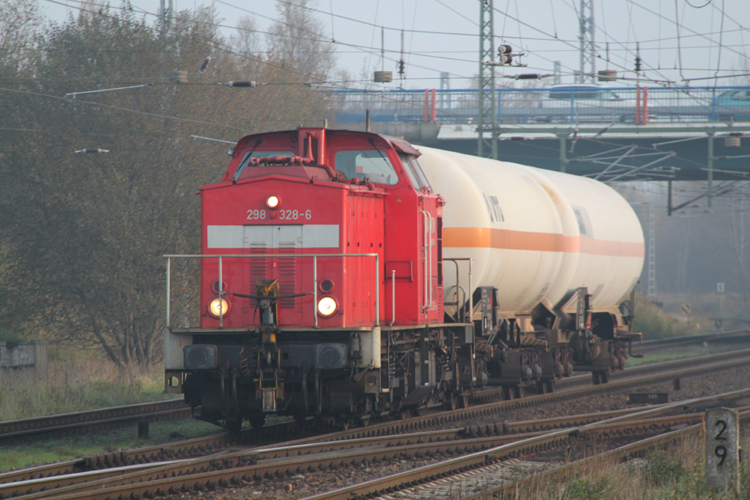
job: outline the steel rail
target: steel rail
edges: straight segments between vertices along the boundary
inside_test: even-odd
[[[695,425],[651,437],[622,446],[612,450],[560,466],[553,469],[529,476],[517,481],[512,481],[491,489],[486,489],[479,493],[467,496],[462,496],[462,500],[476,500],[490,498],[497,496],[512,495],[528,485],[539,484],[549,480],[570,474],[590,464],[610,459],[624,459],[638,452],[648,449],[702,432],[703,423]]]
[[[8,441],[21,438],[29,438],[33,436],[43,436],[49,434],[55,434],[59,437],[60,433],[78,433],[94,429],[120,427],[137,422],[145,421],[152,422],[168,420],[176,420],[190,418],[192,415],[190,408],[183,408],[151,413],[147,413],[106,419],[87,421],[64,425],[58,425],[29,430],[10,432],[0,435],[0,441]]]
[[[610,382],[640,374],[646,374],[681,367],[687,367],[694,366],[698,361],[699,363],[722,361],[750,355],[750,349],[727,352],[693,357],[650,364],[644,364],[626,368],[625,370],[613,372],[610,376]],[[559,388],[575,386],[583,384],[592,379],[589,375],[583,374],[556,380],[555,387]],[[476,402],[489,401],[495,400],[502,395],[502,389],[491,389],[472,394],[471,400]]]
[[[75,423],[90,423],[98,421],[129,418],[133,420],[148,418],[152,414],[186,409],[183,399],[176,399],[163,401],[144,403],[76,412],[64,414],[44,416],[25,419],[4,421],[0,422],[0,440],[12,437],[31,435],[36,432],[55,431],[64,427],[68,428]]]
[[[372,425],[368,427],[336,432],[323,435],[286,442],[290,446],[316,442],[360,438],[407,432],[426,428],[499,412],[535,406],[557,401],[627,389],[632,386],[647,385],[656,383],[653,376],[639,379],[583,388],[572,391],[535,396],[518,400],[496,402],[447,413],[441,413]],[[24,480],[79,471],[87,469],[117,466],[147,461],[165,460],[187,455],[206,455],[231,442],[228,432],[212,436],[197,438],[172,444],[157,445],[147,448],[104,454],[83,460],[71,461],[1,474],[0,483]],[[293,424],[291,423],[243,431],[243,442],[257,442],[261,435],[272,436],[287,436]],[[659,375],[658,380],[667,381],[676,378],[685,378],[703,373],[700,367],[694,367],[686,372],[672,372]],[[736,363],[705,366],[706,372],[729,368],[740,363]],[[692,363],[706,358],[692,358]],[[278,446],[269,445],[258,449]],[[716,361],[715,355],[709,360]],[[510,429],[517,424],[509,424]],[[557,417],[558,421],[566,417]],[[622,412],[631,413],[630,409]]]
[[[584,434],[594,432],[605,432],[607,428],[621,426],[623,420],[652,415],[655,410],[651,409],[601,422],[564,430],[556,431],[522,439],[510,444],[502,445],[478,452],[425,466],[324,493],[307,497],[303,500],[348,500],[370,496],[387,491],[399,490],[407,486],[477,468],[516,456],[521,453],[533,452],[566,443],[571,438],[578,438]],[[671,439],[674,435],[683,433],[690,429],[702,428],[702,423],[694,426],[668,433],[669,437],[658,436],[654,438],[650,438],[652,442],[659,442],[663,439]],[[703,402],[704,398],[696,398],[687,402],[694,404]],[[750,416],[750,411],[742,414]],[[597,460],[600,456],[592,457]],[[644,422],[653,422],[651,419]],[[702,415],[696,416],[702,419]]]
[[[190,416],[190,409],[186,408],[182,399],[171,400],[122,406],[25,419],[0,422],[0,441],[8,439],[31,436],[36,434],[74,430],[76,423],[93,423],[100,422],[105,426],[152,417],[165,419],[175,417],[179,418]],[[639,365],[611,375],[611,379],[618,379],[639,372],[649,372],[654,370],[679,366],[691,366],[698,360],[702,361],[726,359],[742,355],[750,349],[706,356],[677,360],[651,365]],[[578,384],[588,379],[587,374],[557,380],[556,386],[561,387]],[[487,399],[496,395],[500,390],[490,390],[477,393],[472,398]],[[750,332],[750,331],[726,332],[726,335],[737,335]],[[699,341],[697,338],[689,341]],[[703,338],[707,336],[695,336]]]
[[[634,454],[675,440],[693,434],[699,434],[703,432],[704,423],[701,417],[701,423],[639,441],[596,455],[589,457],[546,471],[484,491],[479,494],[464,497],[465,500],[476,500],[490,496],[509,494],[521,490],[528,485],[534,482],[543,482],[550,479],[570,474],[593,463],[611,459],[625,459]],[[750,420],[750,410],[744,408],[740,413],[740,420]]]
[[[433,441],[434,436],[421,436],[412,443],[402,444],[406,436],[388,437],[377,445],[372,444],[361,446],[343,441],[312,445],[327,448],[323,451],[310,450],[306,453],[299,449],[293,457],[272,458],[282,449],[267,450],[262,454],[253,456],[253,450],[204,458],[200,460],[183,461],[127,474],[108,474],[106,478],[22,496],[22,500],[35,500],[45,498],[85,498],[90,499],[154,493],[165,484],[162,480],[181,482],[181,492],[186,485],[191,489],[199,485],[229,481],[241,477],[247,480],[257,480],[296,473],[323,470],[383,460],[414,457],[419,458],[477,452],[488,448],[508,445],[524,440],[548,436],[543,432],[520,434]],[[633,433],[639,431],[653,432],[677,424],[703,418],[698,414],[650,420],[624,421],[612,423],[604,422],[569,435],[576,439],[608,433]],[[31,481],[17,485],[18,490],[49,485],[50,479],[43,481]],[[209,461],[219,470],[204,472]],[[241,465],[249,461],[261,462],[245,467]],[[360,440],[365,444],[371,440]],[[81,479],[87,479],[83,473]]]
[[[613,382],[600,386],[589,386],[577,389],[572,393],[568,391],[528,397],[516,400],[494,402],[448,413],[441,413],[370,425],[366,427],[337,432],[290,441],[289,444],[301,444],[332,440],[360,438],[388,434],[395,434],[423,429],[436,425],[443,425],[482,415],[541,405],[547,403],[580,397],[588,393],[592,395],[626,389],[630,386],[635,386],[653,383],[653,378],[640,379],[624,388],[620,388],[623,382]],[[217,435],[190,440],[172,445],[159,445],[139,450],[106,454],[87,459],[87,463],[81,468],[101,468],[147,461],[163,460],[188,455],[203,455],[213,452],[230,441],[229,433],[222,433]],[[248,443],[258,443],[263,437],[282,436],[288,435],[293,424],[282,424],[259,429],[251,429],[243,431],[241,441]],[[697,362],[728,360],[738,356],[747,355],[745,351],[687,359],[692,366]],[[662,375],[660,379],[665,381],[699,375],[701,368],[693,366],[688,372],[671,372]],[[634,373],[655,369],[666,364],[661,363],[627,370],[621,375],[627,377]],[[45,473],[39,469],[34,475],[25,475],[23,471],[13,472],[14,480],[30,479]],[[682,366],[687,361],[679,360],[666,363],[669,367]],[[48,475],[62,473],[54,463]],[[732,367],[730,365],[721,365],[720,369]],[[0,475],[1,482],[4,475]],[[266,445],[272,447],[277,445]]]
[[[724,340],[735,338],[742,338],[750,335],[750,329],[744,328],[720,332],[716,332],[705,334],[699,334],[659,339],[647,340],[633,346],[633,350],[650,350],[655,347],[661,347],[709,341]]]
[[[59,498],[103,498],[129,494],[156,493],[165,485],[161,480],[181,476],[177,481],[183,483],[180,488],[211,487],[231,480],[238,481],[240,476],[246,480],[255,480],[298,472],[313,471],[322,469],[404,456],[429,457],[441,454],[459,454],[507,444],[514,441],[535,438],[546,434],[541,432],[507,435],[475,437],[469,428],[429,432],[411,435],[387,436],[365,439],[321,443],[309,445],[248,450],[229,454],[222,454],[197,460],[182,461],[175,464],[120,476],[116,479],[103,479],[86,484],[69,486],[55,490],[23,496],[27,500],[52,497]],[[610,420],[578,427],[582,431],[595,435],[617,432],[621,435],[636,432],[640,429],[652,432],[701,418],[701,414],[671,416],[653,419],[655,416],[694,405],[750,396],[750,388],[728,393],[662,405],[639,411],[623,410],[567,417],[570,422],[610,417]],[[0,493],[13,495],[14,491],[21,492],[40,487],[41,483],[30,481]],[[187,478],[183,476],[196,470],[204,471],[208,462],[230,471],[228,476],[222,471],[211,471]],[[535,421],[554,425],[561,417]],[[136,488],[122,484],[118,487],[112,483],[139,483]],[[242,463],[262,461],[260,464],[242,467]],[[99,486],[107,491],[87,492]],[[530,422],[518,422],[520,427]],[[285,457],[276,460],[279,454]],[[640,417],[635,422],[632,417]]]

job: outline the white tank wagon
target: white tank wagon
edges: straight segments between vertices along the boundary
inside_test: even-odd
[[[628,203],[613,188],[592,179],[424,147],[420,147],[419,161],[433,189],[445,199],[442,235],[444,258],[472,257],[473,320],[494,324],[497,335],[526,344],[546,344],[542,358],[551,357],[544,365],[547,380],[553,378],[551,372],[568,372],[574,367],[593,370],[595,381],[606,378],[606,372],[624,367],[626,343],[641,336],[632,332],[629,324],[630,308],[619,308],[634,288],[642,270],[644,251],[643,233],[637,217]],[[468,280],[461,278],[457,288],[453,265],[446,261],[444,283],[446,304],[459,303],[465,310],[468,300],[465,290]],[[458,318],[456,306],[445,308]]]

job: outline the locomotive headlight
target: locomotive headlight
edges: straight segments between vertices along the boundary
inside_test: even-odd
[[[215,297],[209,302],[208,309],[209,314],[215,318],[219,318],[221,316],[226,316],[229,311],[230,307],[230,303],[224,298],[219,297]]]
[[[279,197],[275,195],[271,195],[266,198],[266,204],[269,209],[275,209],[280,205],[280,201],[281,201]]]
[[[337,304],[334,298],[327,296],[328,297],[323,297],[318,301],[317,308],[318,312],[321,316],[328,317],[332,316],[337,310]]]

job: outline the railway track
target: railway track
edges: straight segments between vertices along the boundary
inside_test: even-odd
[[[4,421],[0,422],[0,442],[16,439],[46,436],[53,433],[57,435],[77,433],[100,429],[118,427],[141,421],[150,421],[171,420],[191,417],[190,408],[186,408],[183,399],[176,399],[149,403],[144,403],[55,415],[18,420]]]
[[[685,406],[704,405],[718,396],[711,396],[661,406],[577,427],[525,436],[511,443],[494,446],[484,450],[351,486],[307,497],[303,500],[351,500],[411,488],[412,490],[401,492],[400,498],[436,498],[428,490],[432,488],[443,488],[446,481],[440,481],[450,475],[461,474],[472,478],[472,484],[492,484],[492,479],[498,477],[498,464],[524,454],[530,454],[556,447],[566,447],[581,439],[590,439],[596,436],[614,436],[629,430],[632,435],[644,431],[656,431],[662,425],[661,434],[623,446],[604,454],[598,454],[543,473],[544,477],[534,477],[535,481],[565,474],[589,462],[612,456],[623,457],[701,431],[703,424],[703,414],[673,416],[656,419],[651,417]],[[482,488],[481,492],[468,498],[482,498],[516,491],[522,481],[529,482],[530,478],[517,481],[510,481],[493,488]],[[750,420],[750,408],[744,407],[740,413],[740,419],[744,421]],[[734,394],[750,394],[750,389],[745,389]],[[717,397],[727,397],[728,393]]]
[[[458,456],[447,461],[464,467],[464,453],[470,459],[489,450],[510,454],[552,443],[561,438],[578,441],[606,435],[638,435],[644,433],[664,432],[675,426],[698,423],[703,415],[697,414],[664,416],[684,408],[712,401],[725,403],[750,396],[750,388],[742,391],[661,406],[645,410],[623,410],[514,423],[507,427],[464,428],[296,445],[289,443],[279,446],[219,454],[199,459],[154,464],[149,468],[139,466],[75,475],[63,478],[49,478],[0,486],[0,494],[27,500],[53,498],[59,499],[138,498],[207,490],[261,480],[287,477],[296,474],[331,470],[351,466],[367,466],[386,461],[412,457],[437,459]],[[349,498],[350,490],[345,490],[329,498]],[[552,432],[537,429],[568,428]]]
[[[648,410],[622,410],[514,423],[503,426],[468,427],[425,432],[301,444],[285,443],[281,446],[253,449],[212,455],[198,459],[119,468],[74,475],[63,478],[48,478],[0,486],[0,495],[17,497],[21,493],[24,500],[48,498],[102,498],[102,492],[90,491],[99,488],[109,489],[106,494],[141,495],[149,491],[156,494],[163,481],[181,477],[180,491],[200,485],[210,489],[212,482],[217,486],[223,481],[227,484],[238,477],[247,482],[289,476],[295,474],[321,471],[354,465],[369,465],[410,456],[440,457],[474,453],[487,448],[502,446],[545,435],[549,429],[582,427],[591,437],[604,433],[624,435],[668,430],[676,425],[695,424],[703,417],[699,414],[659,417],[708,400],[730,401],[750,396],[749,390],[658,407]],[[126,491],[110,489],[118,485],[139,484],[148,481],[152,490],[137,491],[130,488]],[[604,421],[604,427],[600,428],[592,424]]]
[[[112,481],[148,481],[140,486],[152,494],[174,492],[175,487],[166,485],[178,475],[184,484],[177,489],[214,488],[270,477],[279,477],[309,471],[310,466],[317,469],[376,460],[386,460],[399,454],[421,453],[434,455],[466,453],[489,445],[500,446],[508,443],[508,439],[519,439],[513,434],[520,431],[538,433],[550,428],[567,426],[570,416],[540,421],[501,424],[488,427],[466,427],[441,431],[416,432],[420,430],[521,407],[533,406],[555,401],[624,390],[628,388],[648,385],[681,377],[688,377],[746,363],[748,354],[744,353],[745,358],[712,358],[702,369],[676,370],[654,376],[619,381],[604,385],[578,388],[559,393],[538,395],[523,399],[490,403],[448,413],[428,415],[293,441],[274,446],[266,446],[238,453],[225,452],[198,459],[173,461],[168,464],[155,464],[146,470],[142,464],[137,471],[121,468],[113,472],[101,471],[96,474],[75,476],[87,481],[89,485],[67,486],[76,489],[68,495],[63,490],[55,489],[54,495],[63,498],[101,498],[143,494],[126,485],[118,486],[122,491],[108,491],[106,496],[80,496],[98,483],[101,487],[112,487]],[[53,482],[57,479],[46,477],[53,473],[37,469],[26,473],[26,479],[39,478],[28,482],[3,485],[0,494],[6,496],[33,491],[33,487],[52,489],[60,485]],[[155,456],[175,455],[156,446],[135,453],[129,461],[144,460],[148,453]],[[184,449],[202,447],[203,451],[210,451],[204,437],[187,443],[178,444]],[[291,453],[314,453],[323,461],[313,467],[309,456],[295,457],[279,457]],[[18,481],[24,477],[24,471],[19,471],[14,478],[0,474],[0,482]],[[595,420],[601,416],[576,416],[578,424]],[[384,448],[376,453],[369,449],[364,457],[358,454],[356,448],[373,448]],[[427,439],[433,442],[430,449],[420,449],[419,440]],[[36,493],[25,498],[46,498],[52,493]],[[622,417],[633,414],[634,410],[619,410]],[[462,442],[457,449],[455,442],[459,434]],[[105,459],[98,462],[100,466],[108,466]],[[409,433],[408,435],[388,436],[397,433]],[[62,480],[70,482],[72,475]]]
[[[704,342],[714,342],[718,341],[723,342],[734,340],[746,340],[750,335],[750,329],[745,328],[741,329],[729,330],[721,332],[717,332],[659,339],[647,340],[633,346],[633,350],[637,353],[651,352],[660,348],[681,346],[695,344],[700,344]]]
[[[131,425],[140,421],[147,421],[151,422],[187,418],[191,417],[191,409],[186,407],[182,399],[177,399],[150,403],[145,403],[19,420],[0,422],[0,443],[15,440],[43,437],[51,435],[68,435]],[[649,365],[641,365],[613,373],[610,378],[614,381],[640,374],[646,374],[661,370],[692,366],[698,359],[706,361],[711,360],[720,361],[741,355],[742,351],[736,351],[695,358],[690,358]],[[502,389],[480,391],[470,396],[473,403],[482,403],[502,399]],[[562,388],[586,384],[590,378],[588,375],[578,375],[557,381],[556,388]],[[113,456],[111,460],[112,464],[128,462]],[[254,443],[260,442],[246,431],[247,439]],[[177,452],[174,457],[185,453]],[[287,425],[281,433],[287,432]],[[270,431],[271,438],[275,431]],[[162,459],[170,457],[156,457]]]

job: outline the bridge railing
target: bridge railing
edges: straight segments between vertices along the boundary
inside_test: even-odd
[[[708,88],[690,87],[674,88],[638,87],[595,87],[558,86],[549,88],[517,89],[496,89],[498,122],[512,123],[577,122],[630,122],[634,123],[704,121],[750,121],[750,87],[742,86]],[[475,123],[478,119],[479,94],[477,89],[444,90],[427,89],[423,90],[325,90],[340,123],[365,121],[365,109],[370,109],[371,121],[433,122],[444,123]]]

